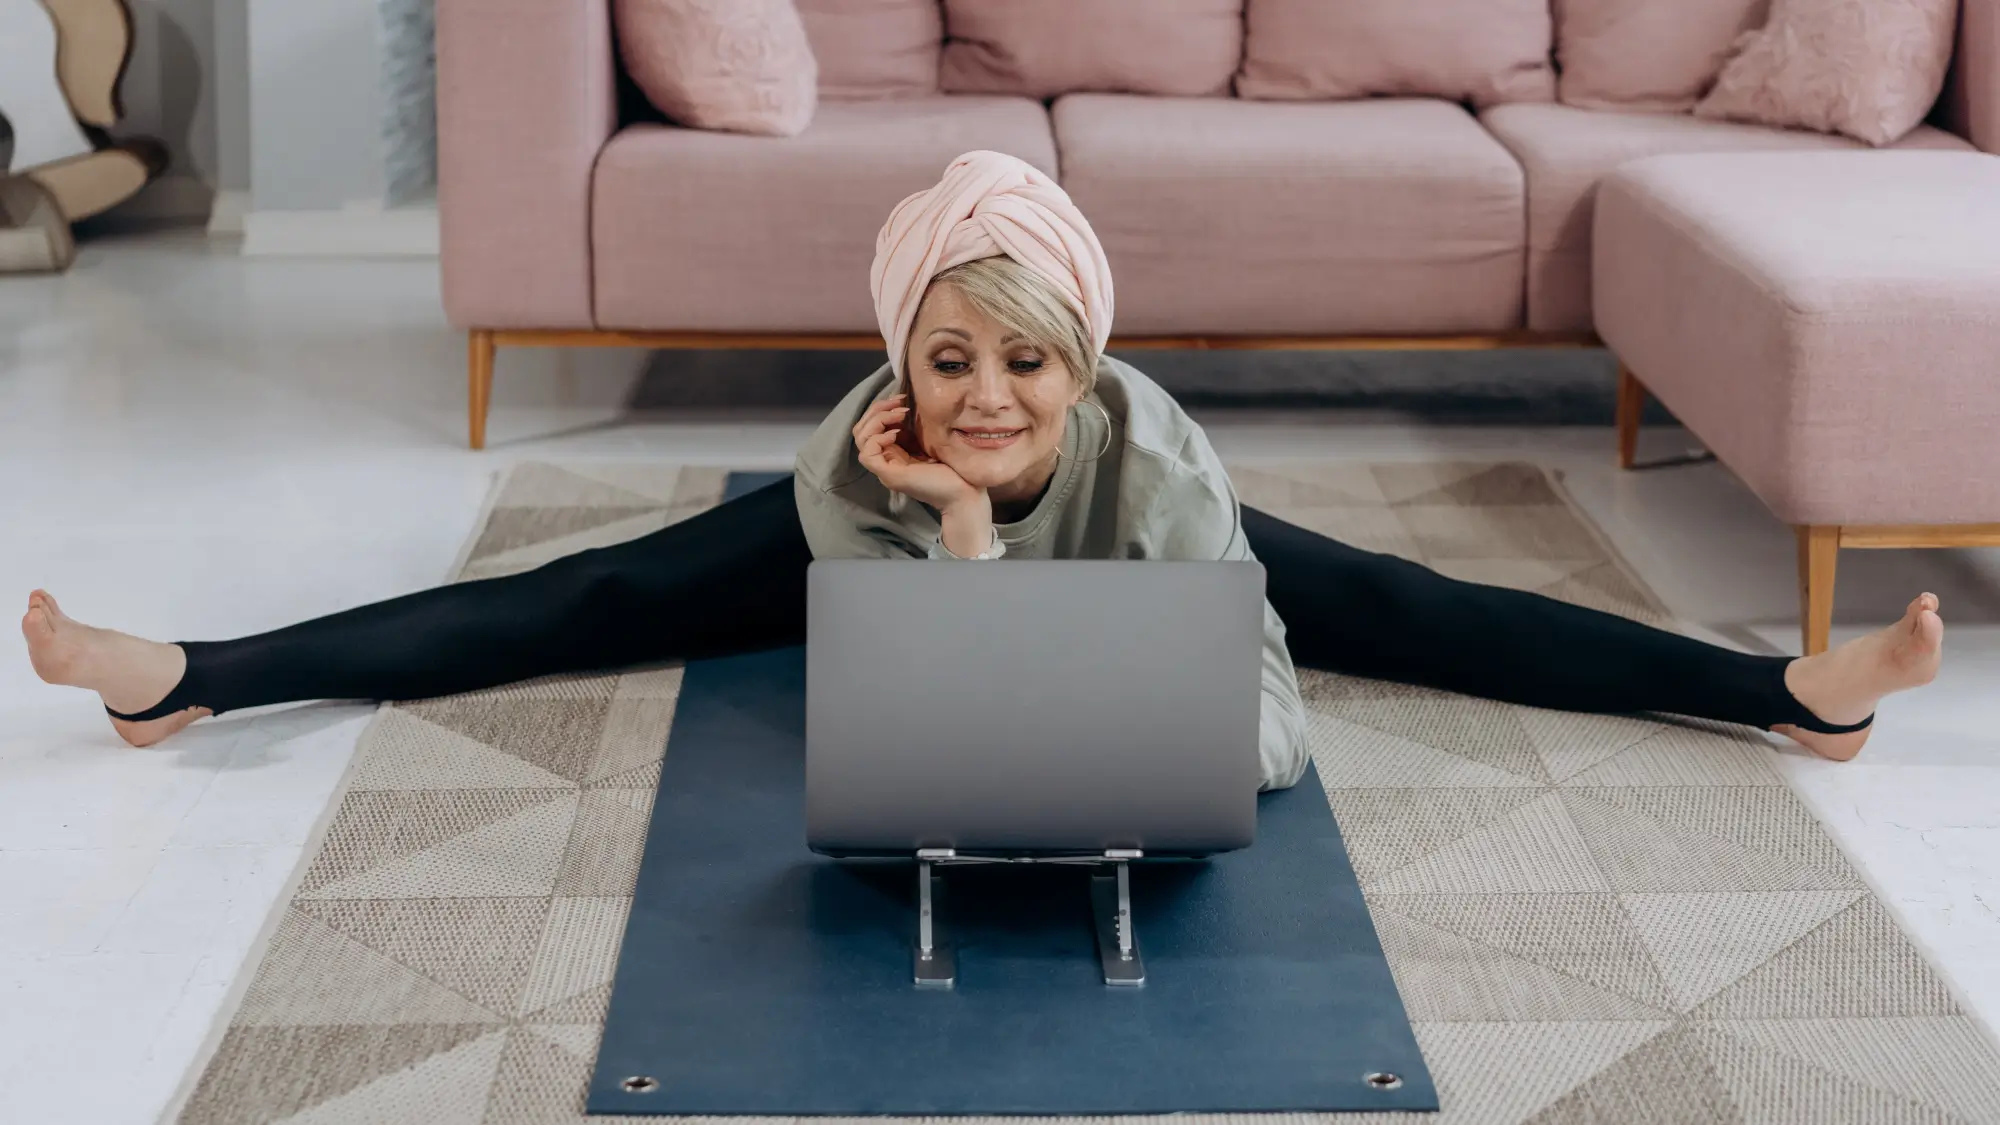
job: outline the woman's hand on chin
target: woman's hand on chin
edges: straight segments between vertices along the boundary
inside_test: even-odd
[[[967,482],[947,465],[930,457],[913,454],[898,441],[910,413],[905,396],[897,395],[872,405],[853,430],[861,464],[891,490],[911,497],[941,512],[955,511],[991,510],[985,490]]]

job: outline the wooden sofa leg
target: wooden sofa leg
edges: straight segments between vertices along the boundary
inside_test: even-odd
[[[496,347],[493,332],[485,330],[474,330],[469,333],[468,351],[469,427],[469,443],[472,450],[482,450],[485,446],[486,427],[492,386]]]
[[[1803,655],[1814,655],[1826,651],[1829,645],[1837,558],[1840,544],[1840,527],[1825,525],[1801,525],[1795,529],[1797,534]]]
[[[1616,408],[1616,422],[1619,465],[1621,469],[1632,469],[1635,464],[1639,432],[1647,394],[1646,390],[1635,374],[1621,362],[1619,368]]]

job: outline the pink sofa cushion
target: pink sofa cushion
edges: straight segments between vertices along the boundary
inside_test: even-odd
[[[592,208],[597,323],[603,328],[735,332],[877,332],[868,278],[878,231],[900,199],[935,184],[953,157],[983,148],[1013,154],[1054,175],[1058,169],[1046,109],[1027,99],[939,95],[930,97],[823,103],[811,125],[797,137],[780,141],[654,125],[629,126],[610,141],[599,160]]]
[[[1438,101],[1389,99],[1313,104],[1072,94],[1052,110],[1064,185],[1104,243],[1118,289],[1118,334],[1413,334],[1485,332],[1516,328],[1520,323],[1524,199],[1520,168],[1463,108]]]
[[[1225,95],[1241,56],[1243,0],[943,0],[948,38],[944,51],[941,85],[948,92],[1008,94],[1047,98],[1069,92],[1100,91],[1168,95]]]
[[[1698,116],[1844,134],[1876,146],[1890,145],[1920,125],[1937,101],[1951,59],[1958,0],[1774,0],[1766,27],[1744,36],[1710,93],[1694,108]]]
[[[691,127],[776,136],[794,136],[811,120],[817,99],[817,70],[804,28],[791,0],[613,0],[618,42],[627,73],[652,104],[671,120]]]
[[[1245,56],[1234,88],[1244,98],[1294,100],[1343,99],[1377,95],[1429,96],[1486,105],[1508,102],[1554,100],[1556,83],[1551,63],[1552,29],[1547,0],[1247,0]]]
[[[1711,86],[1740,34],[1763,25],[1771,0],[1554,0],[1560,102],[1585,108],[1667,112],[1689,111]]]
[[[2000,395],[1995,394],[1993,359],[2000,347],[2000,160],[1964,152],[1820,152],[1659,158],[1630,164],[1604,182],[1596,218],[1596,295],[1603,338],[1663,402],[1785,522],[1819,524],[1923,524],[2000,521]]]
[[[1684,115],[1618,113],[1552,105],[1510,105],[1484,110],[1480,120],[1526,169],[1529,255],[1527,279],[1528,327],[1541,332],[1585,332],[1591,330],[1590,275],[1591,208],[1597,183],[1620,165],[1651,154],[1856,149],[1858,142],[1828,135],[1704,120]],[[1969,146],[1954,136],[1929,127],[1914,130],[1898,147],[1963,149]]]
[[[869,98],[934,94],[938,89],[944,26],[938,0],[795,0],[818,68],[820,97],[834,99]]]

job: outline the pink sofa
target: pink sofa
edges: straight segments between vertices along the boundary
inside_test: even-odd
[[[823,96],[807,131],[786,139],[697,131],[620,115],[619,72],[607,0],[439,0],[437,10],[443,287],[448,318],[471,335],[472,445],[480,446],[497,345],[759,345],[880,347],[865,285],[875,232],[895,201],[932,182],[950,158],[972,148],[1007,150],[1057,175],[1096,225],[1118,276],[1121,343],[1466,346],[1595,342],[1591,302],[1591,205],[1598,180],[1631,159],[1665,153],[1860,148],[1840,138],[1659,114],[1609,112],[1546,102],[1469,107],[1424,97],[1298,102],[1071,92],[1052,99],[937,93],[859,101]],[[2000,0],[1965,0],[1954,80],[1935,117],[1898,147],[2000,151]]]

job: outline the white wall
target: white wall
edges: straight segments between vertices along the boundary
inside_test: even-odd
[[[430,48],[431,0],[129,0],[136,40],[121,90],[126,115],[114,134],[155,136],[167,144],[173,160],[167,176],[117,213],[142,218],[206,219],[216,192],[241,193],[251,211],[268,213],[364,210],[425,199],[433,183],[435,138]],[[385,27],[393,47],[384,49]]]
[[[378,19],[374,0],[248,0],[250,180],[254,211],[320,211],[381,204],[387,188],[381,141],[382,119],[378,54]]]
[[[251,188],[249,90],[248,0],[213,0],[215,67],[211,74],[212,104],[215,117],[217,186],[222,190],[247,192]]]

